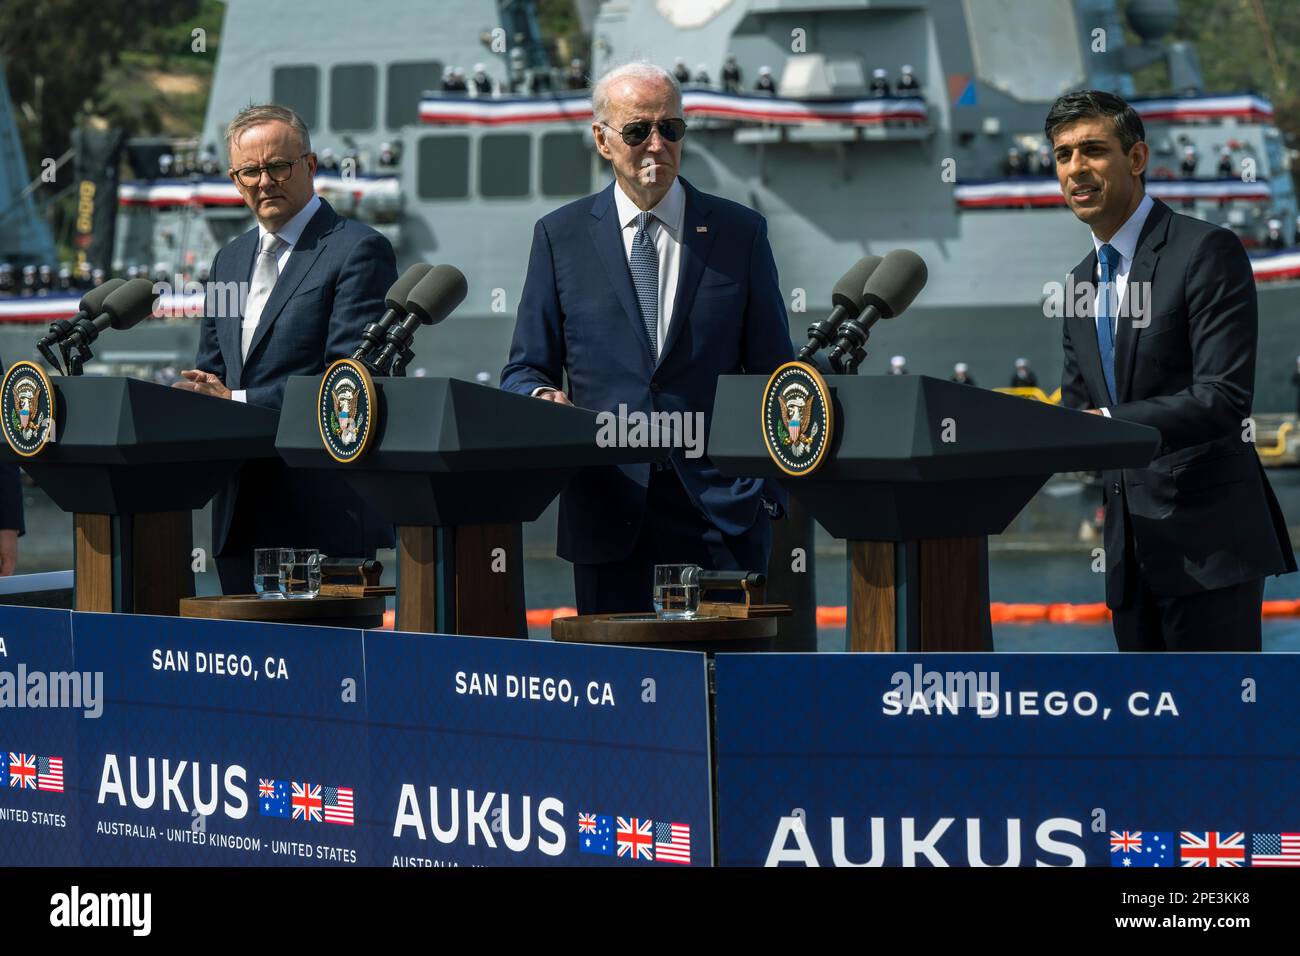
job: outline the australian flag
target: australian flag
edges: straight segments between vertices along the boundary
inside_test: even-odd
[[[1121,833],[1111,832],[1111,866],[1124,868],[1145,867],[1177,867],[1177,842],[1172,832],[1139,831],[1125,831]]]
[[[261,816],[287,818],[291,817],[290,790],[289,782],[259,778],[259,811]]]
[[[614,836],[613,817],[604,815],[580,813],[578,827],[578,843],[580,852],[610,856],[614,856]]]

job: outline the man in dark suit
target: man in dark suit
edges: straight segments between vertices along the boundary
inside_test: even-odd
[[[288,376],[320,374],[329,362],[352,353],[365,324],[382,313],[384,295],[396,277],[394,252],[388,240],[370,227],[342,218],[313,192],[316,161],[305,125],[295,112],[279,106],[256,106],[241,112],[227,128],[230,174],[258,225],[220,251],[213,262],[195,369],[185,371],[176,386],[209,395],[279,409]],[[213,503],[213,546],[224,593],[247,593],[252,582],[252,550],[261,547],[312,547],[332,556],[362,556],[392,545],[392,528],[379,524],[340,477],[326,472],[288,469],[278,461],[247,462],[233,485]],[[232,288],[247,289],[246,296],[221,295]]]
[[[709,427],[718,375],[740,373],[767,374],[794,355],[784,305],[763,218],[738,204],[700,192],[677,176],[685,127],[679,86],[670,73],[648,63],[631,63],[606,74],[593,90],[593,133],[599,153],[612,164],[616,182],[599,193],[563,207],[538,221],[508,363],[501,374],[502,388],[546,400],[603,411],[682,413]],[[561,497],[558,554],[574,563],[577,606],[582,613],[650,610],[655,563],[695,563],[707,568],[766,570],[771,538],[768,513],[779,513],[783,492],[761,480],[725,478],[703,453],[702,433],[695,449],[677,447],[665,466],[637,465],[586,470],[570,482]]]
[[[15,571],[18,554],[17,540],[25,531],[23,503],[19,467],[13,463],[0,463],[0,576],[12,575]],[[5,367],[0,359],[0,368]]]
[[[1265,576],[1297,570],[1285,522],[1256,454],[1251,421],[1257,335],[1256,293],[1250,263],[1238,239],[1230,231],[1176,213],[1144,193],[1149,154],[1140,117],[1123,99],[1104,92],[1086,91],[1064,95],[1053,106],[1044,125],[1052,146],[1060,185],[1069,208],[1092,229],[1094,250],[1073,271],[1074,288],[1096,289],[1088,315],[1067,315],[1064,321],[1063,405],[1158,428],[1162,442],[1149,466],[1103,474],[1107,600],[1120,650],[1259,650],[1261,601]]]

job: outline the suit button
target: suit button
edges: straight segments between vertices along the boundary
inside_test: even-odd
[[[1112,493],[1115,495],[1121,495],[1121,484],[1117,481],[1113,483]]]
[[[649,387],[652,393],[659,393],[661,390],[661,385],[656,382],[651,382]]]

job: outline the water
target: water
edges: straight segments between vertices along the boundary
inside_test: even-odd
[[[686,620],[695,618],[699,605],[699,585],[656,585],[654,589],[653,602],[657,616],[664,620]]]
[[[280,573],[255,574],[253,581],[255,593],[265,598],[279,597],[283,596],[280,591]]]

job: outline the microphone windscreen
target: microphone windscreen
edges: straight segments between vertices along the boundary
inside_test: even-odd
[[[81,299],[78,307],[80,312],[93,317],[100,315],[103,311],[103,304],[106,298],[118,288],[125,284],[126,280],[119,278],[113,278],[90,290]]]
[[[109,295],[102,304],[101,311],[111,316],[111,327],[116,330],[130,329],[139,322],[153,314],[156,297],[152,281],[143,277],[129,280]]]
[[[887,253],[868,281],[863,291],[866,304],[876,306],[883,318],[892,318],[906,310],[925,285],[928,278],[928,270],[920,256],[909,250],[895,250]]]
[[[413,288],[406,301],[406,310],[419,316],[424,324],[436,324],[446,318],[467,296],[468,288],[466,279],[459,269],[449,265],[436,265]]]
[[[882,260],[880,256],[869,255],[861,258],[841,277],[834,287],[832,294],[832,305],[842,307],[853,314],[855,318],[864,306],[863,288]]]
[[[404,312],[407,299],[415,285],[434,267],[429,264],[421,262],[411,266],[390,286],[385,298],[385,308]]]

